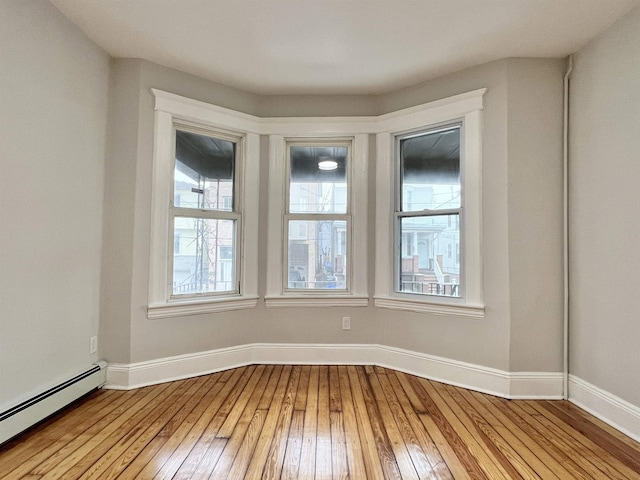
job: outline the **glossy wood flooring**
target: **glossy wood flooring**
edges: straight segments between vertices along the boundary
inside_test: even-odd
[[[335,366],[258,366],[239,368],[215,374],[124,392],[111,390],[95,392],[73,406],[0,448],[0,479],[152,479],[244,479],[561,479],[640,479],[640,445],[565,401],[508,401],[377,367]]]

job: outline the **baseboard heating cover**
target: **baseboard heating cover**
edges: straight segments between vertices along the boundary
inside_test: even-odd
[[[104,385],[106,381],[106,362],[101,361],[93,365],[85,371],[5,411],[0,413],[0,445],[58,411],[84,395]]]

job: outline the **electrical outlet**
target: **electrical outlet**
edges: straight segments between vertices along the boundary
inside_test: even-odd
[[[342,317],[342,330],[350,330],[351,327],[350,322],[350,317]]]
[[[90,354],[93,354],[97,352],[98,346],[98,337],[96,336],[94,336],[90,338]]]

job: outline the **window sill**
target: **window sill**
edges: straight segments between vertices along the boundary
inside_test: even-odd
[[[201,300],[193,300],[159,304],[153,305],[149,305],[147,311],[147,318],[153,319],[212,313],[255,308],[258,300],[258,296],[239,296],[235,297],[231,297]]]
[[[332,295],[315,296],[309,295],[285,295],[265,297],[266,306],[271,308],[290,307],[364,307],[368,306],[369,300],[369,296],[341,295],[337,295]]]
[[[456,316],[472,318],[484,318],[485,314],[485,309],[483,305],[452,304],[448,303],[440,303],[420,301],[383,296],[376,296],[374,300],[375,306],[382,308],[440,315]]]

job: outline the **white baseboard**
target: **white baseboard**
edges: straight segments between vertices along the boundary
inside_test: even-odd
[[[215,372],[251,364],[319,364],[378,365],[430,379],[506,398],[551,399],[562,398],[562,373],[526,372],[511,373],[495,369],[412,351],[381,345],[341,344],[261,344],[244,345],[216,350],[172,357],[132,364],[109,364],[107,372],[107,383],[105,388],[118,389],[131,389]]]
[[[637,441],[640,441],[640,407],[634,405],[573,375],[569,375],[569,400],[573,403],[620,431]]]

